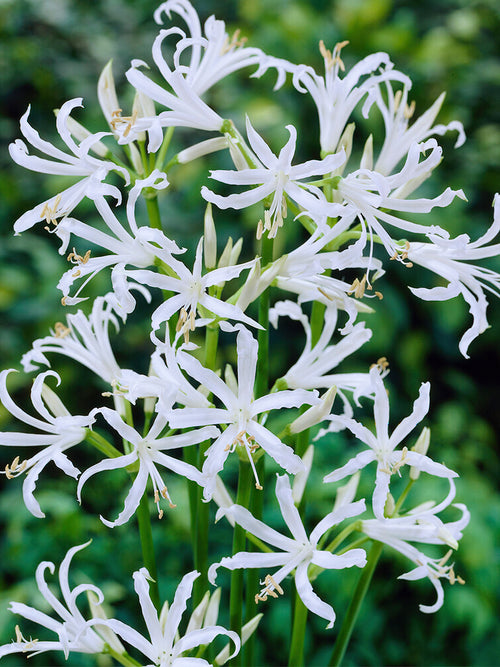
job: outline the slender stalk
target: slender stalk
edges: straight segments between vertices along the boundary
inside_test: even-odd
[[[243,580],[244,570],[233,570],[231,574],[230,597],[230,629],[234,631],[241,636],[243,596]],[[237,497],[236,503],[244,507],[248,507],[253,479],[253,473],[249,462],[240,458]],[[232,555],[245,550],[246,540],[246,530],[239,525],[235,525],[233,535],[233,542]],[[240,667],[242,664],[242,657],[241,652],[230,662],[235,667]]]
[[[150,595],[152,601],[159,614],[161,608],[157,576],[157,571],[151,524],[151,519],[147,494],[146,491],[142,497],[136,514],[138,522],[141,545],[144,565],[153,579],[150,583]]]
[[[299,667],[304,664],[304,641],[308,611],[301,599],[296,590],[295,591],[295,604],[293,618],[292,635],[289,656],[288,667]]]
[[[348,644],[362,603],[368,589],[379,558],[383,547],[382,543],[374,541],[370,550],[365,568],[363,569],[353,596],[349,605],[336,642],[329,665],[331,667],[336,667],[341,665]]]
[[[115,458],[123,455],[124,454],[117,449],[102,436],[98,433],[87,428],[86,436],[86,440],[109,458]]]
[[[111,656],[119,663],[125,667],[141,667],[141,663],[140,663],[126,653],[119,653],[107,645],[105,649],[104,653]]]
[[[201,573],[194,583],[193,592],[193,602],[195,606],[200,602],[208,587],[208,550],[209,514],[210,505],[202,500],[202,489],[191,482],[191,488],[195,487],[190,493],[190,500],[193,504],[191,510],[191,520],[194,524],[193,537],[195,569]],[[209,326],[206,330],[205,347],[205,367],[215,371],[219,330],[217,326],[213,328]],[[205,457],[205,453],[212,441],[208,441],[201,444],[198,451],[194,450],[194,464],[201,470]],[[189,447],[185,449],[194,449]]]

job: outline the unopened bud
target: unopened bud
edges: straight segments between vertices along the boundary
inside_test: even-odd
[[[360,163],[360,168],[362,169],[373,170],[373,136],[370,134],[365,144],[362,156]]]
[[[216,265],[217,243],[216,231],[212,211],[212,207],[211,203],[208,203],[205,211],[204,222],[204,257],[205,267],[208,269],[213,269]]]
[[[449,530],[448,530],[443,526],[439,528],[437,533],[437,537],[443,541],[448,546],[455,550],[458,549],[458,543]]]
[[[337,390],[336,386],[333,386],[323,395],[318,403],[312,406],[290,424],[290,433],[294,434],[298,433],[318,424],[326,418],[330,413]]]
[[[229,266],[233,266],[237,264],[242,248],[243,243],[243,239],[240,237],[233,247],[230,254],[229,265]]]
[[[396,507],[394,499],[391,493],[388,493],[384,508],[384,516],[386,517],[390,517],[394,514]]]
[[[419,454],[426,455],[430,444],[430,427],[424,427],[421,432],[415,444],[410,450]],[[411,467],[409,475],[411,480],[418,480],[420,473],[420,469],[415,467]]]
[[[359,482],[360,477],[360,473],[358,470],[349,480],[347,483],[337,489],[333,512],[340,508],[351,503],[354,500]]]
[[[106,119],[113,129],[111,121],[119,108],[119,103],[117,98],[113,74],[112,71],[112,61],[110,60],[103,69],[98,81],[97,91],[99,103]]]
[[[344,149],[346,156],[344,164],[346,164],[350,157],[352,151],[353,141],[353,136],[355,129],[355,123],[349,123],[346,127],[341,137],[337,147],[337,152]]]
[[[292,485],[292,498],[296,506],[301,502],[305,488],[310,472],[312,465],[314,454],[314,445],[309,445],[302,458],[304,466],[296,475]]]
[[[229,237],[225,247],[222,253],[218,263],[218,268],[224,268],[230,265],[230,261],[231,253],[233,246],[233,242],[231,237]]]
[[[242,627],[241,636],[241,642],[243,646],[246,642],[256,630],[264,614],[260,613],[255,616],[248,622]],[[214,661],[216,665],[223,665],[229,660],[230,656],[230,648],[231,644],[228,643],[216,657]]]
[[[178,162],[181,164],[187,163],[202,156],[216,152],[228,148],[227,140],[223,137],[216,137],[198,143],[183,150],[178,153],[177,158]]]

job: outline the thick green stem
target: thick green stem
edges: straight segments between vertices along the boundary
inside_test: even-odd
[[[144,565],[153,579],[150,583],[150,597],[159,614],[161,608],[157,576],[157,571],[152,532],[148,498],[145,492],[141,499],[137,512],[137,517]]]
[[[102,453],[111,458],[115,458],[123,455],[123,452],[121,452],[110,443],[102,436],[98,433],[87,428],[85,439]]]
[[[295,590],[295,605],[293,617],[293,623],[291,641],[288,665],[290,667],[299,667],[304,664],[304,642],[307,618],[308,611],[297,592]]]
[[[361,605],[369,587],[374,572],[384,544],[377,542],[373,542],[368,556],[367,563],[362,572],[339,633],[329,665],[331,667],[337,667],[341,664],[351,636]]]
[[[240,569],[231,572],[230,605],[230,629],[234,631],[241,637],[243,596],[243,581],[244,571]],[[236,503],[244,507],[248,507],[253,480],[253,472],[250,463],[244,459],[240,459],[237,498]],[[235,525],[233,535],[233,542],[232,555],[245,550],[246,542],[246,530],[239,525]],[[234,658],[231,664],[235,667],[242,665],[242,657],[241,653]]]

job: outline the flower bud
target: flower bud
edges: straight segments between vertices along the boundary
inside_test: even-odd
[[[106,119],[112,128],[111,122],[114,113],[116,113],[120,107],[118,102],[112,70],[112,60],[110,60],[103,69],[98,81],[97,91],[99,103]]]
[[[290,433],[294,434],[298,433],[318,424],[326,418],[330,414],[334,399],[338,388],[334,386],[324,393],[319,402],[311,407],[307,410],[290,424]]]
[[[213,269],[216,265],[217,243],[216,231],[212,213],[212,205],[208,203],[205,211],[204,222],[204,257],[205,267],[208,269]]]
[[[411,449],[413,451],[419,454],[426,455],[430,444],[430,428],[424,427],[417,440],[415,444]],[[411,466],[409,475],[411,480],[418,480],[420,473],[420,469]]]
[[[304,469],[298,472],[295,477],[292,486],[292,495],[295,505],[297,505],[301,502],[307,481],[312,465],[314,454],[314,445],[309,445],[302,458],[302,461],[304,465]]]

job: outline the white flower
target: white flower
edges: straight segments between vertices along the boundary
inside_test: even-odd
[[[350,430],[359,440],[368,445],[368,449],[355,456],[347,463],[324,477],[324,482],[335,482],[355,473],[373,461],[377,461],[377,471],[372,502],[375,515],[378,519],[384,519],[384,509],[388,494],[391,475],[399,471],[404,464],[439,477],[454,477],[458,474],[426,456],[413,451],[408,451],[407,446],[396,452],[396,448],[428,413],[429,405],[430,383],[422,383],[418,397],[414,403],[412,414],[402,420],[389,437],[388,431],[389,423],[389,401],[379,369],[375,366],[369,371],[375,395],[374,404],[375,434],[355,420],[340,416],[336,417],[337,421]]]
[[[386,175],[390,175],[398,163],[408,152],[412,143],[420,143],[434,135],[442,135],[451,130],[456,130],[458,135],[455,145],[456,149],[466,141],[463,126],[459,121],[453,121],[446,125],[431,126],[439,112],[445,97],[445,93],[441,94],[427,111],[421,116],[409,127],[409,121],[413,114],[414,104],[408,106],[408,95],[409,87],[406,85],[395,94],[390,83],[386,81],[387,102],[384,100],[379,86],[372,88],[369,95],[374,99],[382,114],[385,126],[385,139],[375,164],[374,170]]]
[[[135,512],[145,491],[148,479],[152,481],[154,496],[160,518],[164,515],[160,507],[160,499],[166,499],[171,507],[175,507],[165,484],[155,465],[156,463],[199,484],[203,485],[203,476],[195,467],[163,452],[199,443],[205,440],[217,437],[220,433],[218,429],[212,426],[176,435],[161,436],[167,425],[167,419],[158,415],[144,438],[134,429],[123,421],[118,413],[108,408],[102,407],[98,411],[119,435],[134,448],[131,452],[122,456],[103,460],[87,469],[80,477],[77,490],[79,502],[83,486],[90,477],[99,472],[124,468],[139,462],[139,469],[124,504],[124,508],[115,521],[109,521],[100,516],[106,526],[112,527],[126,523]]]
[[[184,251],[173,241],[164,235],[162,231],[145,226],[138,227],[135,215],[135,207],[138,198],[144,188],[162,189],[168,186],[166,175],[155,169],[146,179],[137,179],[129,194],[127,202],[127,220],[131,232],[128,232],[112,211],[107,201],[103,198],[96,201],[96,206],[109,231],[103,231],[73,218],[66,218],[58,224],[55,233],[62,239],[61,254],[66,250],[71,234],[98,246],[108,252],[104,255],[92,257],[90,250],[78,252],[74,248],[67,258],[74,266],[61,277],[57,287],[63,292],[63,304],[73,305],[86,299],[78,296],[85,286],[103,269],[113,267],[112,281],[119,310],[133,312],[128,304],[130,287],[127,282],[124,272],[126,266],[143,267],[153,265],[157,256],[167,263],[174,253],[180,253]],[[74,281],[85,279],[74,296],[68,296]]]
[[[49,336],[35,340],[32,349],[23,356],[21,362],[26,372],[37,370],[37,366],[42,364],[50,367],[50,363],[45,354],[50,353],[61,354],[75,360],[91,370],[106,382],[111,384],[119,379],[121,371],[115,358],[109,339],[109,327],[111,323],[117,332],[119,328],[118,321],[106,297],[97,297],[94,301],[91,314],[87,317],[80,309],[77,313],[67,315],[67,326],[60,322],[56,323]]]
[[[293,537],[288,537],[271,528],[253,516],[247,509],[238,505],[218,510],[217,517],[230,516],[247,531],[265,542],[278,548],[280,552],[274,553],[240,552],[229,558],[223,558],[220,563],[213,564],[209,569],[208,578],[211,583],[215,582],[217,568],[222,567],[232,570],[242,568],[273,568],[279,566],[277,571],[265,577],[265,586],[256,597],[256,601],[266,600],[268,596],[277,597],[279,593],[284,593],[279,583],[295,570],[295,583],[297,591],[304,604],[310,611],[329,621],[327,628],[332,628],[335,620],[335,613],[332,607],[320,599],[314,592],[307,573],[309,564],[314,564],[324,569],[341,569],[354,566],[364,567],[366,563],[366,555],[364,549],[352,549],[339,556],[317,548],[319,540],[326,531],[348,518],[362,513],[365,509],[364,500],[348,504],[324,517],[307,537],[300,515],[294,504],[288,476],[277,476],[276,493],[283,518]]]
[[[216,194],[204,186],[201,190],[202,196],[208,201],[215,204],[220,208],[245,208],[273,195],[272,203],[265,213],[264,227],[270,238],[275,237],[278,229],[283,223],[283,218],[286,214],[286,194],[307,212],[315,216],[324,217],[328,216],[335,217],[341,212],[342,207],[328,202],[318,187],[302,182],[304,178],[331,173],[345,161],[344,151],[321,160],[311,160],[299,165],[292,166],[292,161],[295,150],[297,133],[293,125],[286,126],[290,137],[278,156],[274,155],[262,138],[254,129],[247,118],[247,134],[250,145],[258,159],[256,168],[243,169],[238,171],[220,170],[211,171],[210,176],[218,181],[233,185],[258,185],[255,189],[225,197]]]
[[[263,55],[261,49],[244,47],[245,39],[239,40],[239,30],[230,38],[226,31],[224,22],[211,15],[205,23],[205,38],[202,34],[199,16],[188,0],[167,0],[156,9],[154,16],[157,23],[162,23],[162,12],[170,18],[173,11],[183,18],[189,29],[190,35],[186,36],[178,27],[163,31],[164,35],[180,35],[173,58],[175,71],[182,73],[186,81],[195,93],[201,96],[216,83],[231,73],[248,66],[259,65]],[[155,61],[168,84],[173,72],[161,55],[154,52]],[[185,56],[189,50],[189,59]]]
[[[27,413],[14,403],[7,390],[6,379],[12,369],[0,372],[0,402],[13,416],[40,432],[36,433],[16,432],[0,432],[0,446],[19,447],[36,447],[41,448],[39,452],[26,460],[20,461],[17,455],[12,464],[5,467],[5,474],[9,479],[26,472],[26,477],[23,484],[23,496],[26,507],[35,516],[41,518],[45,516],[33,495],[40,472],[51,461],[67,475],[77,478],[80,472],[71,462],[64,452],[83,441],[86,436],[86,430],[95,420],[92,412],[86,416],[72,416],[52,390],[44,384],[47,377],[54,376],[60,382],[59,375],[51,371],[47,371],[38,375],[35,379],[31,390],[31,400],[41,419]]]
[[[495,210],[493,223],[484,235],[471,243],[468,234],[463,234],[454,239],[445,239],[432,235],[430,243],[408,243],[405,252],[411,261],[424,267],[443,277],[449,283],[445,286],[439,286],[432,288],[409,288],[415,295],[424,300],[443,301],[453,298],[461,294],[469,306],[469,311],[474,319],[472,325],[461,338],[459,348],[464,357],[469,358],[467,353],[470,343],[488,327],[486,312],[488,304],[484,291],[487,290],[496,296],[500,296],[500,274],[492,270],[470,263],[480,259],[499,256],[500,252],[500,244],[486,246],[498,233],[500,226],[500,196],[496,193],[494,201]]]
[[[47,159],[28,154],[28,148],[22,140],[17,140],[9,146],[10,155],[16,163],[31,170],[49,174],[85,177],[74,185],[22,215],[14,224],[14,230],[18,234],[28,229],[41,220],[46,220],[48,224],[57,224],[57,218],[67,216],[85,196],[96,201],[107,195],[113,196],[118,202],[122,197],[117,187],[102,182],[111,170],[120,171],[128,184],[129,176],[126,170],[109,161],[100,160],[88,154],[94,143],[109,133],[102,132],[89,136],[78,145],[73,139],[67,124],[68,116],[75,107],[82,106],[82,98],[75,98],[64,103],[57,116],[56,125],[59,134],[73,155],[65,153],[40,137],[38,133],[28,122],[30,107],[21,118],[20,125],[22,134],[32,146],[53,159]]]
[[[182,332],[194,331],[196,314],[200,307],[224,319],[230,319],[244,322],[250,325],[259,327],[258,323],[244,314],[240,308],[208,294],[209,287],[229,281],[238,276],[243,270],[251,268],[254,264],[254,260],[241,264],[213,269],[202,276],[203,236],[198,244],[192,272],[180,261],[172,257],[168,258],[165,262],[176,276],[164,275],[147,270],[134,270],[126,271],[126,275],[142,284],[168,291],[174,292],[174,296],[167,298],[154,312],[152,316],[152,329],[157,330],[162,323],[167,321],[176,313],[180,311],[179,327]]]
[[[319,338],[313,346],[312,341],[311,325],[307,317],[296,303],[289,301],[279,301],[270,311],[270,320],[273,326],[277,327],[279,316],[285,315],[296,321],[300,321],[304,329],[306,340],[305,347],[299,358],[282,378],[290,388],[318,389],[323,388],[328,389],[334,385],[340,390],[346,389],[355,393],[356,398],[363,394],[357,392],[371,384],[367,373],[331,373],[344,359],[355,352],[370,339],[372,334],[371,330],[365,328],[365,322],[358,323],[337,344],[329,344],[337,326],[338,310],[334,305],[326,308],[324,316],[324,325]]]
[[[148,582],[151,578],[146,568],[142,568],[133,574],[135,588],[149,636],[149,641],[134,628],[116,619],[94,621],[95,625],[104,625],[110,628],[126,642],[142,653],[148,660],[148,667],[171,667],[204,666],[209,667],[210,663],[203,658],[183,656],[187,652],[209,644],[219,635],[226,635],[234,643],[235,649],[229,658],[233,657],[239,652],[241,643],[237,634],[218,625],[205,626],[187,630],[183,637],[178,637],[179,626],[189,598],[191,598],[193,583],[200,574],[196,570],[185,575],[177,588],[172,605],[169,607],[165,604],[159,617],[150,597]]]
[[[376,519],[362,521],[361,531],[373,539],[384,543],[411,559],[417,566],[414,570],[400,576],[399,579],[415,580],[427,577],[436,589],[437,599],[433,606],[420,605],[420,610],[425,613],[432,613],[436,611],[442,606],[444,595],[440,578],[448,579],[452,585],[455,581],[464,582],[454,574],[453,565],[445,565],[451,552],[447,553],[445,557],[440,559],[429,557],[407,542],[414,542],[428,544],[446,545],[452,549],[458,549],[458,541],[462,536],[462,531],[468,524],[471,516],[465,505],[456,503],[452,506],[461,511],[462,515],[458,521],[445,523],[436,515],[450,505],[455,495],[455,485],[450,478],[450,492],[444,500],[436,506],[433,501],[422,504],[402,516],[380,520]]]
[[[192,408],[174,409],[169,418],[171,426],[175,428],[195,427],[211,424],[228,424],[228,426],[206,452],[206,459],[202,471],[206,478],[204,493],[206,499],[210,499],[215,486],[216,476],[222,469],[229,454],[238,445],[244,446],[250,462],[254,466],[252,453],[260,445],[278,464],[291,474],[295,474],[304,467],[300,458],[275,435],[257,420],[258,415],[275,409],[299,407],[305,404],[311,405],[318,402],[317,394],[301,389],[274,392],[256,399],[253,396],[258,350],[257,342],[246,328],[237,324],[239,331],[237,339],[238,378],[237,387],[231,388],[215,373],[205,368],[193,356],[186,354],[178,357],[180,367],[222,401],[224,408]],[[254,467],[254,472],[257,488],[261,487]]]
[[[344,42],[336,45],[332,54],[320,41],[320,48],[325,64],[325,77],[318,76],[312,67],[301,65],[294,68],[293,81],[295,87],[301,92],[309,92],[315,103],[318,111],[320,127],[320,142],[322,154],[328,154],[336,151],[346,124],[356,106],[370,90],[386,80],[395,80],[405,82],[411,87],[410,79],[401,73],[392,69],[393,65],[386,53],[377,53],[367,56],[353,67],[342,79],[339,75],[339,70],[345,70],[340,55],[341,50],[348,42]],[[363,116],[367,116],[372,101],[369,97],[363,108]],[[381,67],[385,68],[378,74],[372,74]],[[365,76],[369,77],[359,84],[360,79]]]
[[[457,197],[466,199],[462,190],[455,191],[449,188],[433,199],[422,198],[406,199],[407,193],[404,188],[410,184],[410,193],[414,188],[415,182],[419,182],[441,162],[442,150],[433,138],[424,143],[411,145],[405,162],[399,172],[390,176],[385,176],[377,172],[364,168],[355,171],[340,179],[337,186],[338,198],[346,203],[346,212],[355,213],[360,221],[363,229],[368,228],[371,237],[374,233],[379,237],[390,256],[398,257],[398,247],[382,223],[388,224],[406,232],[447,236],[447,232],[438,226],[417,223],[398,217],[387,211],[394,211],[420,213],[428,213],[435,207],[446,207]],[[420,155],[430,150],[429,154],[420,162]]]
[[[54,610],[61,620],[57,620],[45,613],[22,603],[12,602],[9,610],[13,613],[18,614],[30,621],[47,628],[58,635],[58,639],[51,641],[32,639],[27,640],[22,635],[17,625],[16,628],[16,642],[0,646],[0,658],[13,653],[29,653],[28,657],[52,650],[62,650],[67,661],[70,653],[101,654],[105,648],[105,641],[92,629],[79,610],[76,603],[78,596],[87,591],[91,591],[97,595],[99,605],[103,600],[103,594],[101,590],[92,584],[81,584],[71,590],[69,584],[69,569],[73,556],[79,551],[86,547],[90,542],[72,548],[68,551],[59,568],[59,584],[64,603],[60,602],[50,589],[44,577],[47,568],[53,575],[55,567],[54,563],[46,561],[39,564],[36,571],[36,580],[38,587],[48,606]]]

